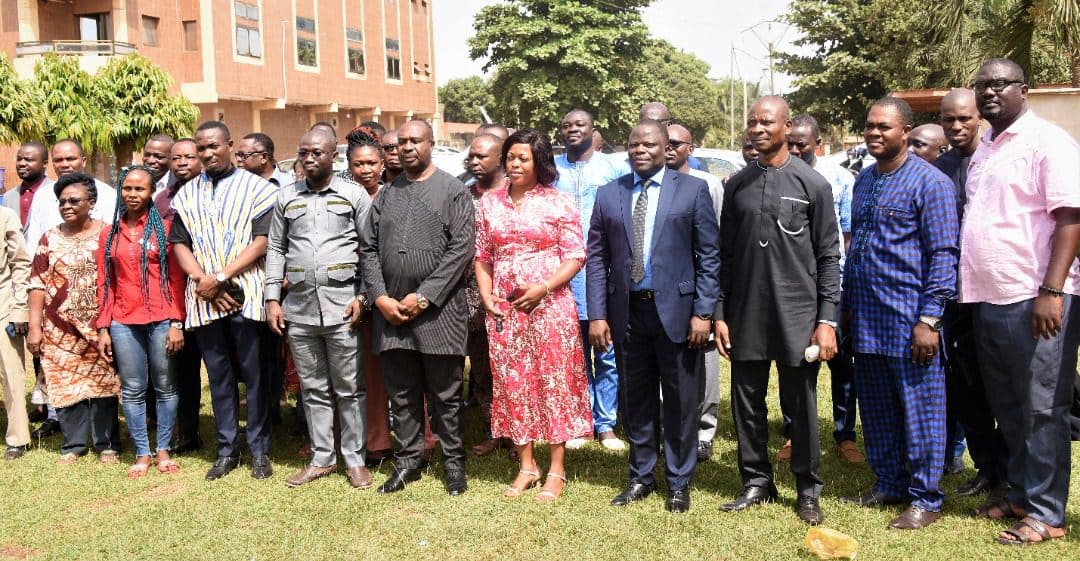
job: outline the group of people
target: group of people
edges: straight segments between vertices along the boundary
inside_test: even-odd
[[[1071,136],[1026,108],[1026,77],[1012,60],[992,59],[983,64],[970,88],[954,89],[942,100],[939,126],[913,128],[913,112],[903,100],[887,96],[870,106],[863,133],[873,163],[856,174],[818,159],[821,132],[813,116],[793,116],[782,97],[762,96],[750,109],[742,141],[746,168],[721,182],[693,158],[694,138],[660,103],[645,104],[621,154],[604,153],[590,112],[574,108],[560,120],[561,155],[544,132],[484,124],[469,146],[466,177],[456,178],[432,165],[433,131],[427,121],[411,120],[392,132],[368,122],[347,134],[346,171],[335,173],[339,137],[331,124],[318,123],[298,141],[295,177],[277,170],[272,139],[255,132],[235,142],[224,122],[203,122],[192,139],[150,138],[140,164],[123,170],[116,191],[83,172],[86,156],[75,141],[22,145],[15,164],[22,184],[5,194],[0,217],[8,244],[0,257],[0,312],[7,316],[10,338],[0,340],[7,415],[7,459],[23,455],[30,440],[23,388],[23,343],[39,360],[41,375],[31,401],[43,404],[63,435],[60,463],[73,463],[92,448],[103,462],[118,462],[120,403],[137,458],[128,476],[179,471],[169,452],[198,446],[199,362],[206,366],[216,430],[217,458],[205,479],[220,479],[239,466],[245,436],[253,478],[270,478],[269,439],[287,362],[295,365],[310,445],[310,462],[284,481],[294,488],[337,472],[339,456],[351,487],[372,487],[371,462],[393,456],[394,470],[377,491],[392,494],[421,478],[439,443],[447,493],[468,491],[462,427],[464,360],[469,357],[469,391],[480,405],[484,436],[474,456],[509,447],[520,468],[502,495],[517,499],[539,485],[536,502],[557,501],[570,479],[567,452],[594,437],[607,449],[629,449],[629,479],[610,504],[621,507],[647,498],[658,486],[654,470],[663,458],[668,511],[687,511],[695,465],[711,456],[719,403],[719,357],[731,363],[731,403],[743,491],[721,510],[737,512],[778,498],[768,446],[767,385],[775,363],[786,441],[776,459],[790,462],[797,486],[796,515],[809,524],[822,523],[817,378],[822,361],[830,365],[836,452],[849,463],[869,462],[877,483],[863,495],[842,499],[863,506],[908,505],[889,526],[919,530],[940,518],[944,497],[939,481],[967,442],[978,474],[958,490],[961,495],[991,494],[976,516],[1020,520],[996,537],[1003,544],[1031,543],[1061,538],[1071,468],[1068,423],[1080,330],[1072,299],[1080,288],[1080,152]],[[860,406],[866,457],[855,444],[856,395]],[[534,450],[539,441],[550,447],[550,464],[542,469]],[[247,425],[240,431],[241,394],[246,402]],[[44,176],[51,155],[57,181]],[[157,426],[153,456],[147,434]]]

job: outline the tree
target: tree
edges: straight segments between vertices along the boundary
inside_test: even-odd
[[[166,72],[149,59],[137,53],[121,57],[115,57],[94,76],[93,81],[94,99],[100,107],[106,108],[106,118],[110,125],[107,151],[116,154],[117,166],[130,164],[134,147],[142,145],[153,134],[168,134],[174,137],[189,136],[200,114],[198,108],[183,95],[171,95],[168,91],[172,84],[172,79]]]
[[[597,125],[611,138],[625,137],[636,120],[638,107],[634,94],[639,83],[649,79],[641,71],[648,40],[648,31],[641,18],[640,10],[650,4],[651,0],[510,0],[482,8],[474,18],[475,35],[468,40],[470,55],[474,60],[486,58],[484,71],[495,71],[490,86],[495,99],[493,115],[497,120],[552,132],[566,112],[575,107],[587,109],[595,115]]]
[[[703,139],[710,129],[718,124],[721,119],[719,100],[721,93],[716,83],[708,77],[709,65],[694,55],[680,51],[666,41],[653,41],[647,49],[642,69],[650,75],[650,80],[641,82],[642,86],[637,93],[635,101],[636,106],[652,101],[659,101],[667,105],[673,117],[690,130],[696,140]]]
[[[110,133],[112,125],[102,107],[95,98],[91,76],[80,69],[76,58],[48,53],[35,66],[35,77],[31,83],[33,96],[40,106],[43,115],[44,129],[41,139],[49,146],[59,140],[71,138],[79,142],[88,153],[111,150]]]
[[[0,52],[0,143],[13,144],[28,140],[44,138],[44,117],[39,103],[31,86],[26,82],[18,79],[14,68],[5,54]]]
[[[483,116],[480,109],[490,112],[495,104],[495,99],[491,92],[489,83],[479,76],[474,76],[465,78],[449,80],[446,84],[438,89],[438,100],[443,104],[444,120],[449,122],[478,123],[483,121]]]

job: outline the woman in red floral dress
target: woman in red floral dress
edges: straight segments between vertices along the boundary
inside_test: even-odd
[[[476,270],[479,292],[488,315],[487,322],[493,377],[492,436],[512,439],[520,461],[520,472],[503,494],[513,498],[541,482],[532,443],[541,439],[551,445],[551,463],[545,483],[536,500],[542,502],[559,498],[566,483],[564,461],[565,441],[591,431],[591,416],[583,354],[574,299],[567,283],[581,269],[585,256],[579,216],[573,200],[553,187],[556,171],[549,139],[540,132],[526,128],[510,136],[503,146],[503,162],[508,176],[507,188],[490,192],[481,199],[476,224]]]

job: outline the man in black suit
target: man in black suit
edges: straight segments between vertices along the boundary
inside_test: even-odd
[[[699,383],[696,372],[711,326],[712,314],[719,292],[719,228],[706,182],[665,168],[665,154],[669,141],[666,127],[657,121],[644,120],[634,128],[627,144],[632,172],[598,189],[588,237],[587,286],[590,343],[601,350],[614,342],[621,381],[620,402],[624,404],[627,436],[630,442],[630,484],[610,503],[618,507],[646,497],[656,488],[652,471],[657,461],[657,437],[661,387],[663,392],[664,451],[669,494],[666,507],[671,512],[684,512],[690,507],[689,486],[696,462]]]

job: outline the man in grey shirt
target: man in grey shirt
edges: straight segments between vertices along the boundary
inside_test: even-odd
[[[361,186],[334,175],[332,166],[336,153],[334,138],[318,129],[304,135],[297,151],[307,179],[281,188],[272,213],[266,261],[265,296],[269,328],[279,336],[287,329],[289,342],[301,381],[313,454],[311,463],[286,479],[287,486],[296,487],[336,472],[332,392],[335,398],[341,430],[340,448],[349,482],[355,488],[369,488],[373,479],[365,466],[365,389],[358,359],[360,342],[358,330],[365,299],[358,261],[360,230],[372,201]],[[288,290],[282,306],[282,279],[288,279]]]

